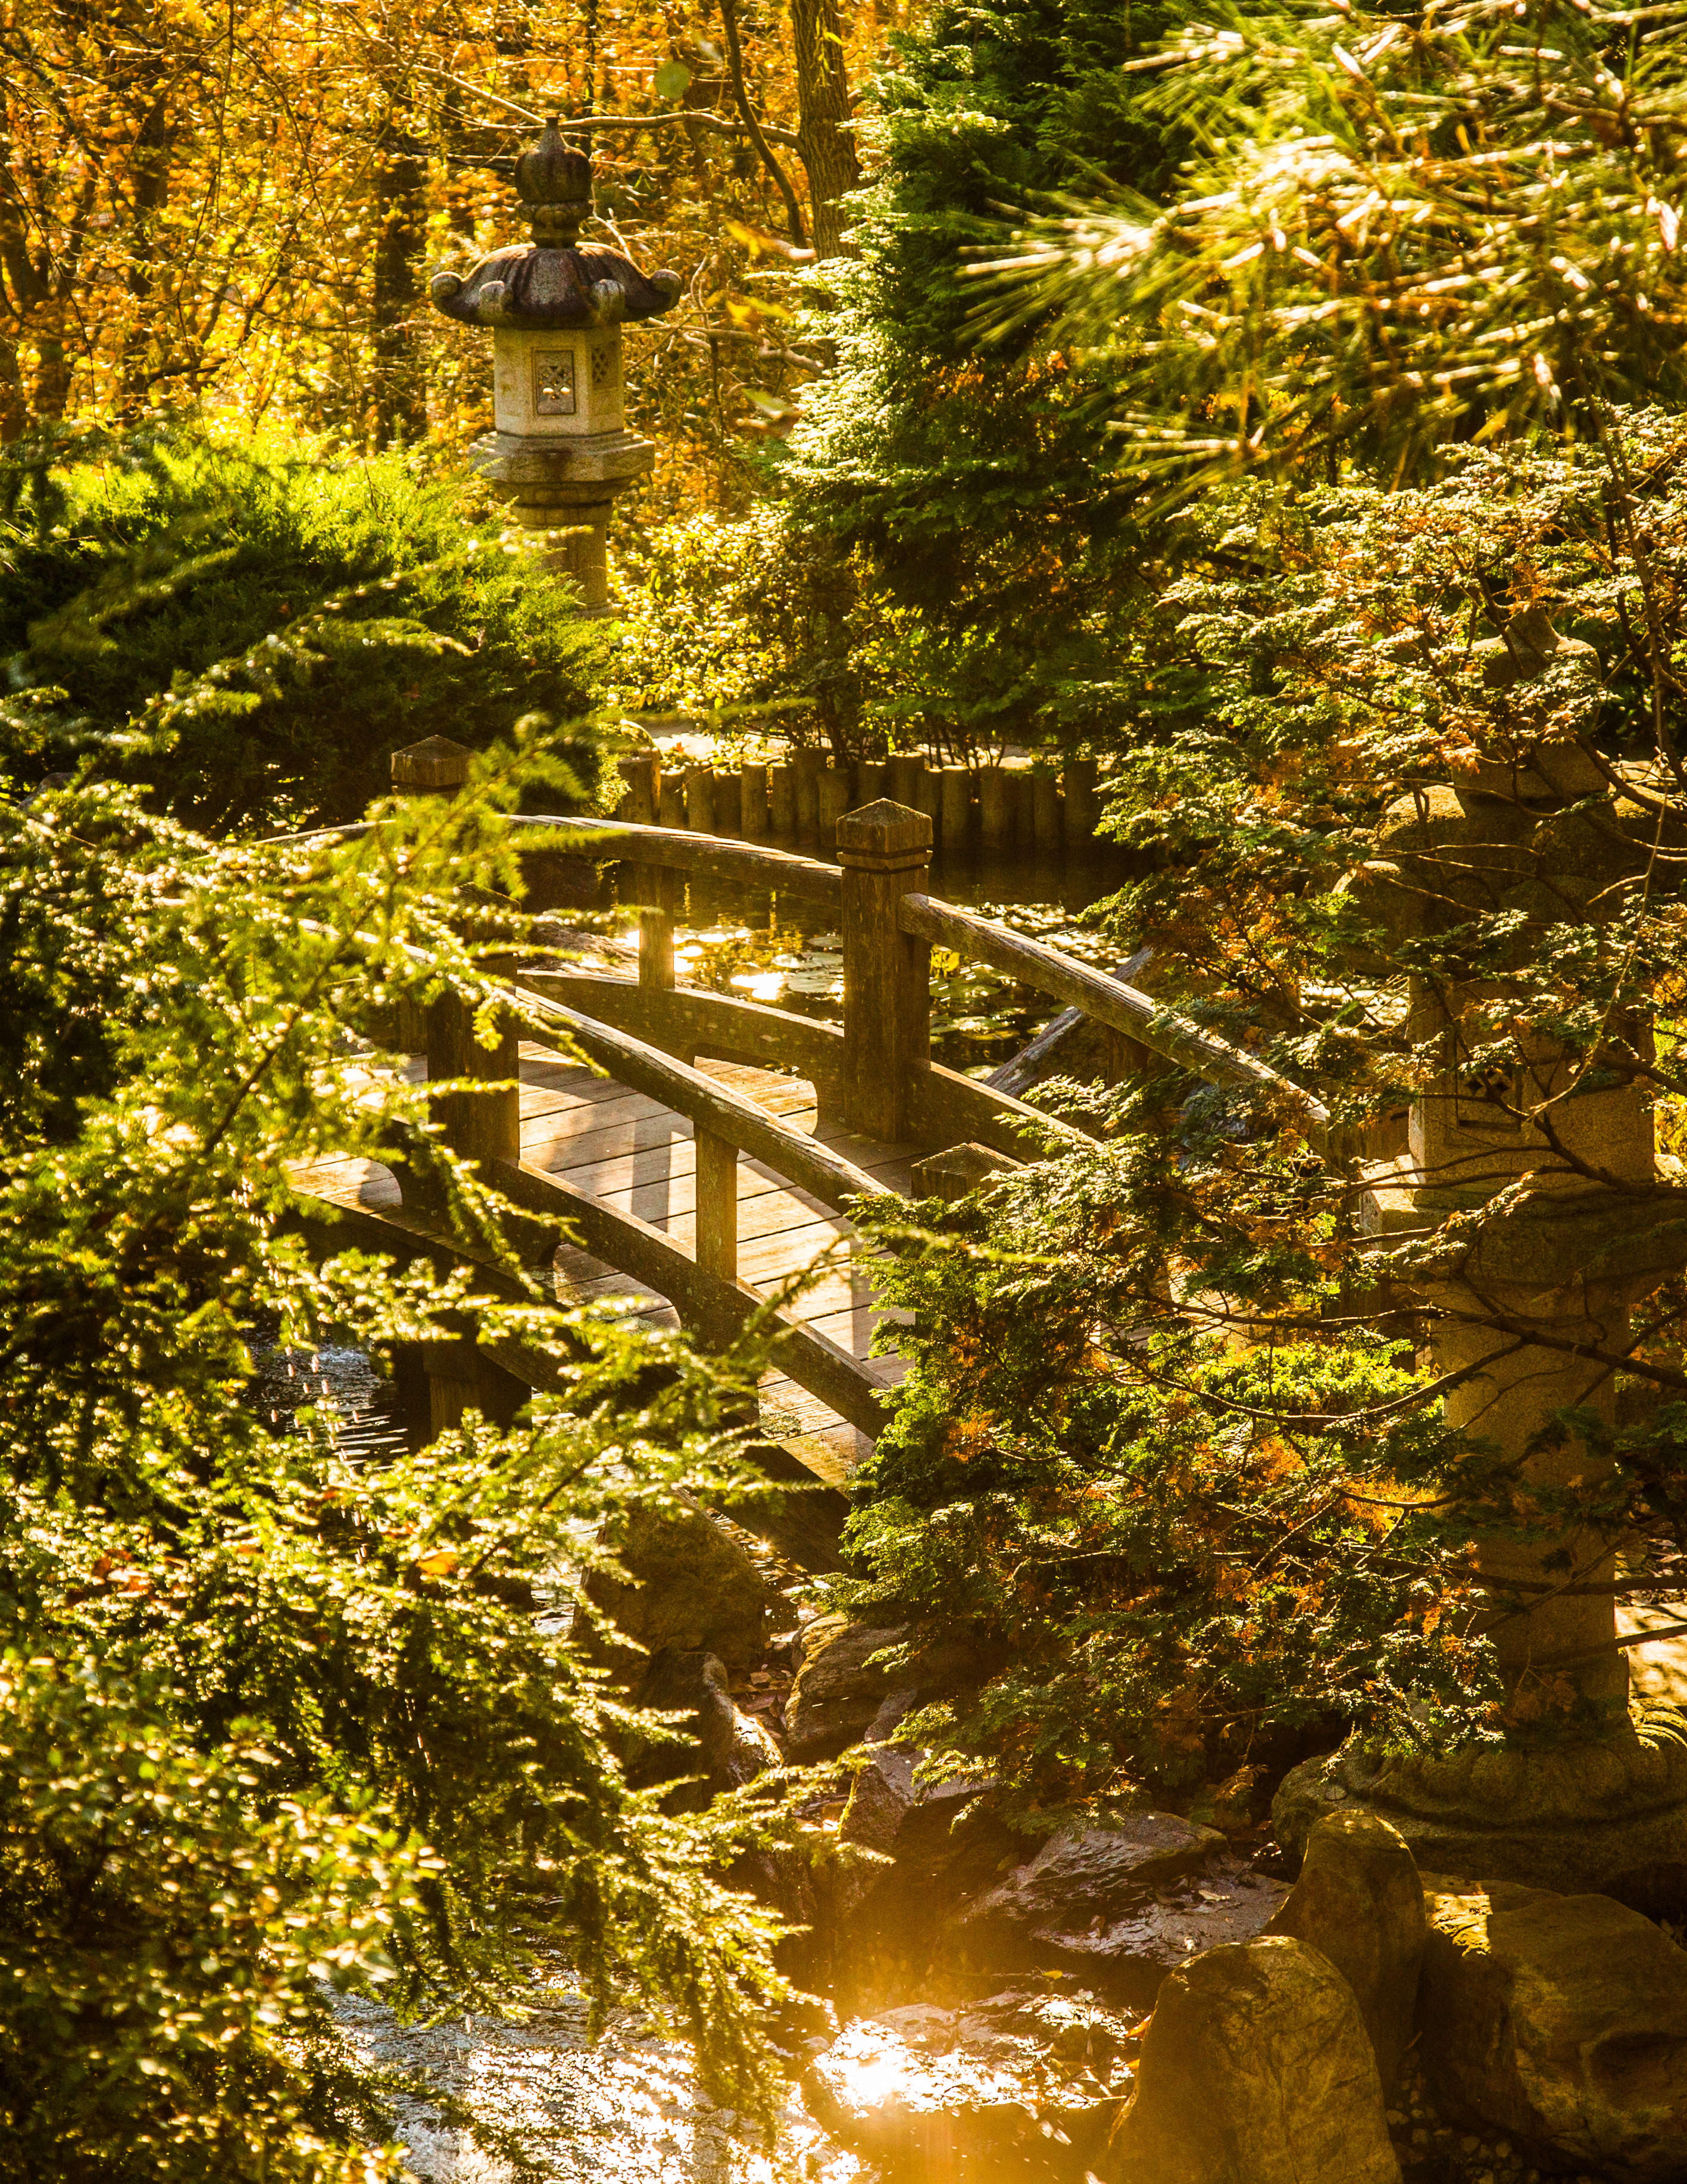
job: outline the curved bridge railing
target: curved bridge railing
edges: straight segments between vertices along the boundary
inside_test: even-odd
[[[570,1223],[591,1253],[667,1297],[703,1340],[725,1345],[757,1313],[777,1318],[781,1369],[869,1435],[882,1426],[884,1384],[860,1361],[739,1280],[737,1162],[742,1153],[835,1211],[882,1188],[862,1167],[694,1067],[699,1058],[748,1062],[812,1083],[821,1114],[885,1146],[937,1152],[969,1140],[1019,1161],[1065,1128],[1019,1100],[933,1062],[930,1053],[930,954],[933,944],[985,962],[1106,1026],[1144,1066],[1155,1056],[1210,1081],[1265,1090],[1315,1143],[1327,1140],[1330,1117],[1311,1093],[1129,985],[927,892],[933,829],[926,813],[882,799],[838,817],[836,866],[780,849],[619,819],[512,817],[524,861],[560,855],[628,867],[622,894],[642,905],[637,976],[529,967],[504,985],[509,1006],[494,1048],[476,1042],[470,1009],[450,994],[427,1010],[426,1040],[429,1078],[475,1089],[441,1094],[437,1111],[447,1140],[526,1212]],[[547,1044],[560,1034],[610,1076],[689,1120],[696,1139],[696,1251],[688,1254],[663,1231],[522,1160],[517,1046],[522,1033]],[[844,1024],[840,1027],[675,982],[674,930],[686,876],[770,888],[823,907],[837,917],[843,940]],[[470,754],[437,739],[393,757],[394,784],[410,792],[448,794],[466,781]]]
[[[845,1119],[870,1134],[953,1143],[955,1128],[1011,1156],[1024,1150],[1026,1126],[1050,1127],[1022,1102],[932,1063],[929,1054],[929,950],[933,944],[985,963],[1106,1026],[1145,1052],[1210,1081],[1270,1093],[1318,1145],[1327,1141],[1330,1115],[1316,1096],[1257,1058],[1158,1003],[1150,995],[1036,940],[922,891],[931,855],[931,822],[923,814],[882,800],[839,817],[837,867],[777,849],[617,821],[576,820],[565,822],[573,853],[606,857],[613,847],[637,867],[771,886],[838,912],[844,938],[844,1028],[674,984],[671,910],[659,906],[642,911],[638,980],[594,973],[551,973],[546,989],[577,994],[579,1007],[614,1011],[613,1022],[721,1057],[798,1067],[820,1087],[816,1070],[839,1089]],[[554,821],[518,819],[537,851]],[[871,1129],[870,1115],[899,1127]]]

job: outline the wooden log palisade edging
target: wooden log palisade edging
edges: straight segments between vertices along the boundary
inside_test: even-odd
[[[932,944],[983,961],[1108,1026],[1144,1060],[1151,1054],[1207,1079],[1265,1092],[1310,1139],[1323,1139],[1329,1116],[1311,1093],[1128,985],[927,892],[933,833],[932,812],[886,798],[835,814],[836,865],[757,839],[754,816],[743,817],[743,841],[656,824],[663,792],[653,766],[624,768],[635,818],[510,817],[524,862],[560,855],[622,865],[625,891],[642,904],[637,975],[507,965],[493,980],[508,998],[493,1046],[476,1042],[470,1007],[449,993],[410,1019],[431,1078],[444,1086],[436,1112],[443,1138],[548,1236],[565,1223],[593,1256],[666,1298],[701,1341],[724,1348],[756,1318],[773,1330],[778,1369],[859,1431],[874,1436],[882,1424],[885,1379],[870,1364],[739,1278],[739,1161],[745,1160],[837,1213],[885,1187],[858,1162],[695,1066],[700,1058],[775,1071],[812,1084],[820,1112],[869,1156],[973,1144],[1022,1161],[1070,1131],[1011,1097],[932,1061],[929,1051]],[[524,1035],[544,1046],[575,1050],[621,1087],[689,1122],[695,1143],[695,1250],[689,1252],[661,1228],[523,1156],[518,1044]],[[676,983],[673,934],[687,878],[749,883],[816,904],[837,917],[843,942],[844,1026]],[[429,1402],[435,1431],[472,1402],[509,1410],[509,1384],[541,1380],[506,1352],[477,1368],[470,1354],[427,1362],[457,1377]],[[426,1206],[381,1210],[320,1204],[316,1215],[351,1214],[359,1240],[409,1255],[452,1251]],[[393,755],[394,785],[414,794],[453,794],[468,781],[470,755],[440,738]],[[775,783],[769,780],[786,809],[803,800],[803,778]],[[716,800],[693,773],[699,805]]]
[[[1096,760],[1070,755],[1060,766],[1011,761],[975,767],[938,761],[921,752],[894,751],[883,760],[842,761],[816,749],[800,749],[782,762],[745,761],[735,769],[680,761],[665,766],[656,750],[640,751],[618,761],[625,788],[617,815],[626,821],[745,840],[810,840],[829,852],[841,815],[885,798],[924,813],[933,822],[933,844],[947,855],[1027,854],[1091,856],[1105,846],[1096,837],[1100,814]]]

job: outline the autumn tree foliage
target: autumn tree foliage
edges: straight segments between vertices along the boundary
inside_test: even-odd
[[[825,256],[843,247],[842,196],[855,178],[851,103],[881,34],[878,18],[805,0],[795,37],[771,14],[733,13],[732,65],[722,23],[710,8],[548,0],[208,8],[9,0],[0,14],[0,438],[64,416],[111,421],[195,399],[226,404],[257,421],[277,415],[380,444],[436,438],[454,448],[490,422],[482,349],[426,308],[426,268],[511,235],[509,160],[537,120],[555,111],[595,159],[605,230],[645,262],[675,265],[689,282],[685,309],[660,336],[660,362],[632,373],[635,408],[677,448],[672,491],[715,482],[743,425],[777,418],[814,356],[791,339],[797,304],[755,291],[757,265],[786,267],[788,198]]]

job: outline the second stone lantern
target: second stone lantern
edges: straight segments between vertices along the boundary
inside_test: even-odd
[[[669,270],[645,276],[617,252],[576,239],[591,210],[592,165],[585,155],[568,147],[554,119],[514,167],[517,191],[530,214],[532,241],[495,249],[467,272],[438,270],[431,281],[431,300],[445,315],[493,330],[496,430],[474,444],[470,458],[528,529],[560,531],[554,566],[575,583],[588,611],[608,610],[606,528],[614,501],[652,466],[654,447],[624,426],[621,326],[665,313],[678,300],[682,283]]]

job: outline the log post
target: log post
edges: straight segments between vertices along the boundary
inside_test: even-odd
[[[881,800],[887,793],[887,766],[882,762],[861,761],[856,768],[857,804],[863,805]]]
[[[821,847],[828,852],[835,849],[838,823],[853,803],[850,767],[829,763],[817,777],[818,795],[818,831]]]
[[[941,811],[939,839],[946,856],[965,855],[970,848],[972,786],[970,772],[965,766],[955,765],[943,766],[940,776]]]
[[[999,766],[983,769],[978,776],[978,794],[981,847],[987,852],[999,852],[1012,844],[1012,815],[1009,800],[1006,774]]]
[[[796,776],[796,815],[798,835],[805,839],[816,838],[820,829],[819,800],[819,776],[825,761],[825,755],[820,749],[799,749],[793,754]]]
[[[910,809],[919,809],[919,785],[925,765],[923,755],[918,753],[894,752],[888,756],[886,770],[886,792],[889,799]]]
[[[1010,843],[1014,850],[1022,855],[1029,850],[1033,844],[1034,813],[1033,776],[1027,771],[1016,767],[1005,770]]]
[[[686,823],[686,789],[684,776],[677,767],[663,770],[660,783],[659,823],[665,827],[684,829]]]
[[[1062,841],[1061,801],[1058,780],[1050,770],[1040,769],[1033,774],[1033,844],[1038,852],[1059,852]]]
[[[696,1169],[696,1260],[699,1268],[732,1283],[737,1277],[738,1149],[732,1142],[699,1127],[694,1133]]]
[[[764,763],[745,763],[740,773],[741,827],[743,839],[758,843],[767,838],[769,824],[768,769]]]
[[[799,833],[798,805],[798,778],[796,768],[789,762],[778,762],[768,767],[767,777],[770,822],[774,837],[782,839],[794,839]]]
[[[694,765],[686,770],[686,826],[691,831],[708,835],[714,833],[714,810],[715,781],[712,768],[705,765]]]
[[[843,869],[842,911],[844,999],[844,1112],[851,1128],[891,1144],[905,1136],[911,1074],[929,1064],[929,944],[899,931],[896,912],[903,894],[927,891],[933,830],[927,815],[886,800],[846,814],[838,825],[838,857]]]
[[[624,785],[616,815],[629,824],[653,825],[656,823],[660,788],[661,770],[659,755],[653,751],[625,755],[617,761],[617,769]]]
[[[713,831],[717,837],[730,838],[739,834],[743,792],[737,772],[727,768],[715,768],[714,772]]]

